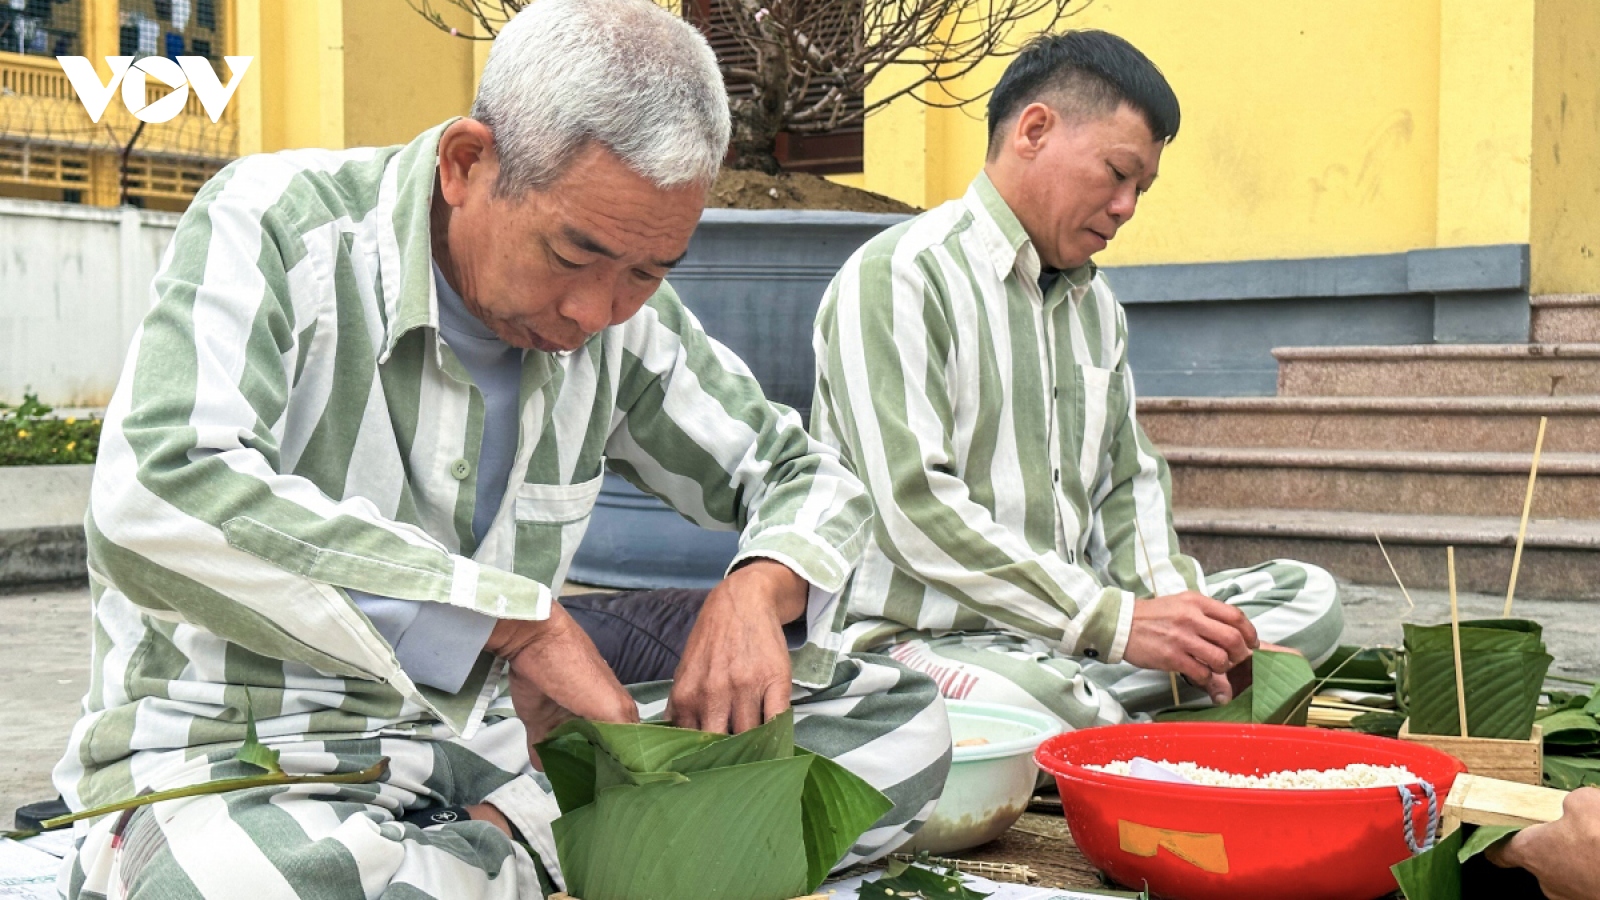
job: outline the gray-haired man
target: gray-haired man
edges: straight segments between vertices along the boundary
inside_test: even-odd
[[[155,282],[155,306],[136,340],[107,418],[88,522],[95,619],[92,689],[55,782],[75,809],[246,772],[233,758],[250,717],[290,773],[352,772],[388,756],[389,774],[379,784],[253,789],[172,802],[84,824],[62,885],[68,897],[382,896],[529,897],[560,883],[548,824],[558,813],[527,745],[565,714],[622,722],[667,708],[677,723],[721,731],[744,731],[794,703],[799,742],[852,768],[896,802],[842,862],[879,855],[901,842],[930,811],[949,760],[949,733],[933,683],[883,657],[842,656],[836,595],[860,552],[869,508],[862,487],[829,449],[809,440],[793,411],[768,404],[746,369],[703,334],[662,279],[685,251],[729,136],[726,99],[712,53],[693,28],[644,0],[543,0],[511,22],[495,42],[474,111],[399,148],[298,152],[242,159],[204,188],[183,220]],[[738,562],[721,586],[664,617],[676,680],[626,690],[614,672],[637,661],[607,658],[556,598],[608,464],[701,522],[743,529]]]

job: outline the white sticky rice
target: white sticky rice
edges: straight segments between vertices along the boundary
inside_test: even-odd
[[[1339,768],[1323,770],[1313,769],[1287,770],[1257,775],[1243,775],[1200,766],[1194,763],[1157,760],[1155,764],[1195,784],[1221,787],[1308,790],[1347,789],[1402,785],[1419,781],[1418,777],[1402,766],[1382,766],[1358,763]],[[1111,762],[1105,765],[1085,765],[1084,768],[1116,775],[1131,776],[1132,760]]]

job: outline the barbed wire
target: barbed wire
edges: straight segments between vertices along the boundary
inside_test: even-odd
[[[64,148],[111,152],[121,152],[133,137],[140,122],[113,101],[99,123],[92,122],[80,102],[53,97],[31,96],[0,88],[0,138]],[[186,112],[165,123],[146,123],[136,145],[140,152],[172,157],[212,161],[234,159],[238,154],[238,124],[227,116],[215,123],[203,115],[196,116]]]

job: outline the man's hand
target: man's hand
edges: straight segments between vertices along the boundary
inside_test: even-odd
[[[550,617],[542,621],[499,620],[485,648],[510,663],[512,705],[525,725],[531,761],[539,765],[533,746],[564,720],[576,716],[603,722],[624,723],[639,722],[637,706],[585,632],[557,602],[552,604]]]
[[[1255,629],[1243,612],[1236,608],[1193,591],[1135,601],[1132,624],[1124,657],[1125,661],[1142,668],[1179,673],[1196,686],[1204,687],[1215,703],[1226,703],[1234,694],[1225,674],[1248,658],[1259,643]]]
[[[738,568],[710,592],[688,640],[669,696],[668,716],[677,726],[721,733],[738,733],[754,728],[786,709],[790,704],[791,678],[789,654],[782,626],[804,615],[809,585],[781,563],[759,559]]]
[[[1591,900],[1600,896],[1600,860],[1595,852],[1600,846],[1600,788],[1584,787],[1570,793],[1563,802],[1563,816],[1554,822],[1529,826],[1485,854],[1491,862],[1502,867],[1522,867],[1536,877],[1544,894],[1551,900]]]

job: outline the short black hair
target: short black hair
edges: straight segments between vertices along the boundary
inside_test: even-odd
[[[998,128],[1030,104],[1042,100],[1047,95],[1064,96],[1077,108],[1057,109],[1064,115],[1105,115],[1125,103],[1142,115],[1156,141],[1168,141],[1177,135],[1181,112],[1175,93],[1156,65],[1125,39],[1101,30],[1077,30],[1054,34],[1041,34],[1030,40],[1008,66],[988,100],[988,146],[992,152]]]

